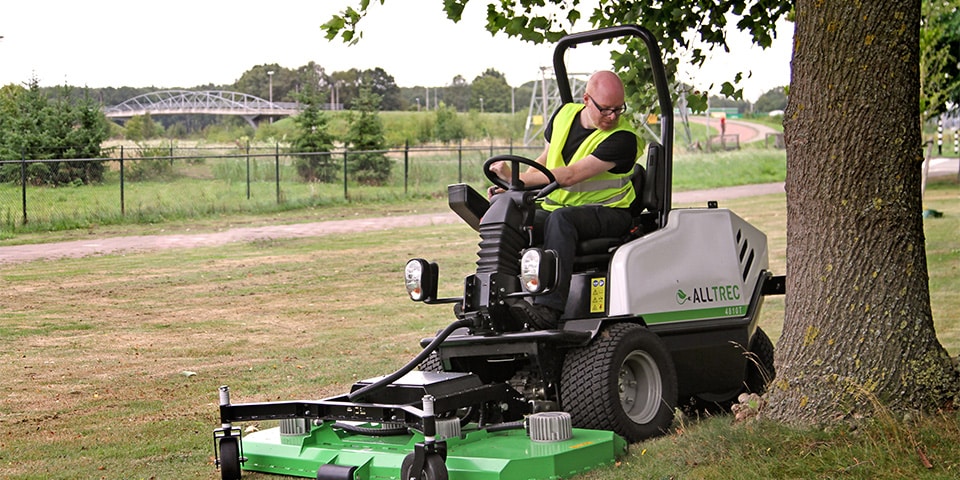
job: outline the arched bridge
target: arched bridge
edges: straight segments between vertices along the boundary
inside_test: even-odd
[[[129,99],[118,105],[104,108],[104,112],[107,117],[119,120],[127,120],[134,116],[150,114],[151,116],[193,114],[224,115],[238,115],[244,117],[253,127],[261,117],[277,117],[290,116],[299,113],[299,104],[290,102],[271,102],[255,96],[238,92],[219,91],[165,90],[140,95]]]

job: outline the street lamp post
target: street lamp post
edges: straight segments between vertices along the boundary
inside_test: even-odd
[[[275,72],[271,70],[266,72],[267,73],[269,81],[269,101],[272,105],[273,102],[272,97],[272,76],[273,76]]]

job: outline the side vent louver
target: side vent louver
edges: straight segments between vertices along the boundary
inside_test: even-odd
[[[745,282],[748,277],[748,274],[752,266],[756,254],[749,244],[749,241],[743,236],[742,231],[738,229],[736,235],[736,242],[740,248],[739,257],[742,269],[742,277]]]

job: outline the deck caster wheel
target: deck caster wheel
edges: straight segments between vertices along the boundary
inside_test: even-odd
[[[427,454],[424,459],[424,463],[419,476],[419,480],[448,480],[448,472],[443,459],[439,454]],[[404,459],[401,466],[401,480],[409,480],[415,477],[414,471],[415,453],[410,453]]]
[[[221,476],[222,480],[239,480],[241,477],[241,466],[239,444],[237,437],[223,437],[219,443],[219,465],[221,472]]]

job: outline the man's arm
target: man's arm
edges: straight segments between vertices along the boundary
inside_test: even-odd
[[[614,167],[615,163],[602,160],[591,154],[575,162],[571,165],[554,168],[552,172],[561,186],[566,187],[574,185],[593,177]]]
[[[558,167],[551,170],[560,185],[564,187],[574,185],[613,168],[615,163],[602,160],[593,155],[589,155],[569,166]],[[526,185],[544,185],[548,183],[546,176],[529,166],[526,171],[521,173],[520,178]],[[508,162],[499,162],[491,166],[491,170],[504,180],[509,181],[511,177],[511,170]],[[536,158],[536,162],[545,165],[549,148],[547,143],[540,155]]]

